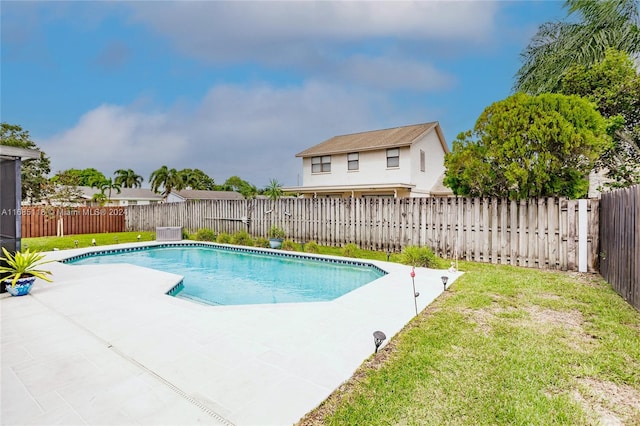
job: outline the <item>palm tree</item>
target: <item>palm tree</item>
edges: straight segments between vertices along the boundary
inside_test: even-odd
[[[523,91],[533,94],[558,91],[560,82],[566,71],[573,65],[589,66],[604,60],[606,48],[613,48],[626,52],[632,56],[640,54],[639,8],[637,0],[565,0],[565,5],[568,9],[568,18],[578,14],[580,20],[571,22],[548,22],[541,25],[529,44],[521,55],[524,63],[517,73],[514,87],[515,91]]]
[[[112,178],[108,178],[104,182],[100,184],[99,189],[100,189],[102,194],[107,196],[107,200],[110,201],[111,199],[112,190],[116,190],[118,194],[119,193],[121,192],[121,186],[118,182],[114,182]],[[105,191],[108,191],[108,194],[105,194]]]
[[[151,184],[151,190],[158,193],[160,188],[163,188],[162,194],[165,198],[170,194],[172,190],[180,190],[184,188],[184,183],[180,174],[175,168],[169,169],[165,164],[162,167],[154,171],[150,176],[149,180]]]
[[[276,179],[270,179],[269,185],[264,189],[263,193],[268,196],[271,200],[276,200],[282,196],[283,195],[282,186]]]
[[[116,175],[115,182],[119,184],[125,188],[140,188],[142,184],[143,177],[137,174],[131,169],[119,169],[114,172],[114,175]]]

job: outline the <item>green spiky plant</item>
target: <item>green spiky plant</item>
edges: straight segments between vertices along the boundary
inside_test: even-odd
[[[28,249],[22,252],[16,252],[14,256],[2,246],[4,257],[0,257],[0,261],[6,262],[7,266],[0,265],[0,275],[9,274],[4,277],[4,281],[12,280],[11,285],[14,288],[19,278],[34,277],[39,278],[49,282],[53,281],[46,275],[52,275],[51,271],[39,269],[41,265],[52,262],[54,260],[43,261],[44,255],[36,251],[31,251]]]

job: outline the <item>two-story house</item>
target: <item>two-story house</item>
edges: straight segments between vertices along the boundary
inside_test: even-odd
[[[438,122],[428,123],[336,136],[295,155],[303,159],[303,186],[283,188],[286,192],[293,192],[308,197],[359,197],[366,196],[417,197],[450,195],[451,191],[441,185],[444,171],[444,156],[449,150]]]

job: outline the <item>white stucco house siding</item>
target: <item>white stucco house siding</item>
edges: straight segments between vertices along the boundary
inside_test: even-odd
[[[302,186],[298,187],[284,188],[285,191],[296,192],[308,197],[327,196],[386,196],[415,197],[430,196],[432,187],[440,185],[444,171],[444,157],[448,149],[438,122],[422,124],[337,136],[297,154],[303,161]],[[397,165],[389,165],[388,158],[389,149],[398,152]],[[358,170],[349,170],[349,158],[357,158]]]

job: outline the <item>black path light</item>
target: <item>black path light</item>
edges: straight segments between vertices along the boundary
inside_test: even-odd
[[[376,331],[373,333],[375,348],[375,353],[377,353],[378,349],[382,343],[386,338],[386,335],[381,331]]]
[[[441,279],[443,284],[444,290],[445,292],[447,288],[446,287],[448,280],[448,276],[442,276]]]
[[[77,249],[79,245],[79,241],[78,240],[74,240],[75,249],[76,247]]]
[[[416,292],[415,287],[415,267],[413,267],[411,272],[410,275],[412,279],[414,301],[416,316],[418,315],[417,306],[417,297],[419,297],[419,292]]]

